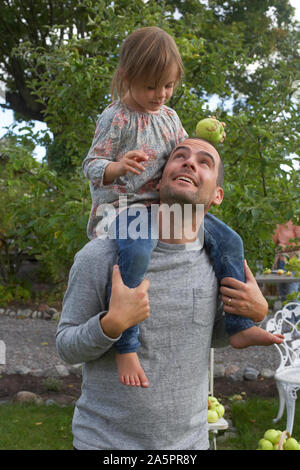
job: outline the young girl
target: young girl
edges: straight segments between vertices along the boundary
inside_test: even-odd
[[[149,206],[160,203],[156,187],[167,159],[174,147],[188,136],[175,111],[165,106],[182,77],[183,69],[181,58],[173,38],[158,27],[146,27],[137,30],[128,36],[122,47],[119,64],[112,82],[112,96],[116,90],[119,98],[105,109],[99,118],[93,142],[88,154],[83,163],[84,173],[89,180],[92,198],[92,207],[88,227],[88,238],[106,237],[108,214],[102,209],[112,204],[118,211],[120,196],[126,195],[128,205],[139,203]],[[245,282],[243,245],[239,236],[211,214],[206,214],[205,219],[205,245],[211,257],[219,281],[226,276],[234,277]],[[140,284],[146,272],[152,251],[156,245],[157,239],[151,237],[149,228],[148,238],[131,239],[127,232],[124,238],[121,234],[123,209],[115,221],[118,261],[124,284],[132,288]],[[137,350],[139,346],[138,335],[138,325],[125,331],[116,345],[116,358],[120,380],[123,384],[147,387],[149,383],[138,359]],[[255,325],[253,321],[236,315],[226,315],[228,334],[237,336]],[[126,229],[136,216],[128,216]],[[151,227],[150,211],[148,227]]]

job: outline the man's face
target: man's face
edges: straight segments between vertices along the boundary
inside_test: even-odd
[[[217,185],[217,181],[220,157],[215,148],[209,143],[203,140],[194,139],[190,138],[179,144],[172,152],[167,162],[158,188],[160,193],[160,201],[170,205],[174,203],[191,204],[203,204],[206,212],[212,204],[220,205],[223,198],[223,191],[221,187]]]

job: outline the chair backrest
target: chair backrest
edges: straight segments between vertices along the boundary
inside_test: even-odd
[[[273,317],[266,323],[266,330],[274,334],[276,333],[284,335],[284,340],[280,345],[276,344],[275,345],[280,354],[280,363],[278,370],[289,367],[300,367],[300,303],[295,302],[291,302],[283,306],[283,308],[275,313]]]

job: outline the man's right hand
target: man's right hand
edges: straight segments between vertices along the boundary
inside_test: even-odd
[[[149,317],[150,311],[149,301],[148,297],[149,281],[145,279],[135,288],[128,288],[123,282],[118,264],[113,267],[111,297],[107,314],[100,320],[103,332],[111,338],[117,338],[127,329],[141,322]]]

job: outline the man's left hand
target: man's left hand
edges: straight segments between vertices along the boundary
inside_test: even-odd
[[[220,291],[222,295],[222,300],[224,304],[224,310],[226,313],[235,314],[245,317],[250,318],[255,322],[263,321],[268,311],[268,304],[261,291],[245,259],[244,266],[245,264],[245,272],[246,282],[244,283],[233,278],[227,277],[222,279],[221,284]]]

